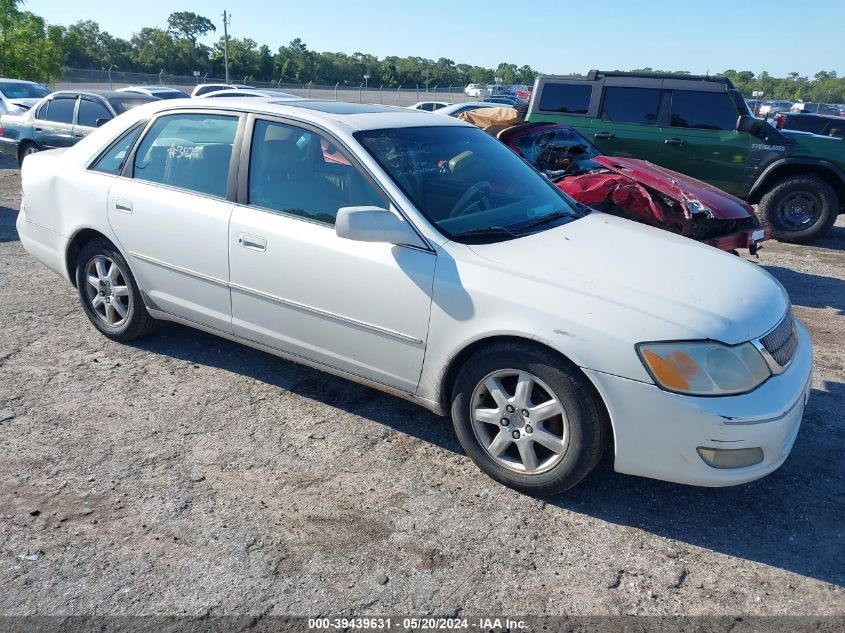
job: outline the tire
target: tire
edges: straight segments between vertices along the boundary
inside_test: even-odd
[[[473,354],[459,371],[453,388],[451,412],[456,433],[466,453],[483,472],[502,484],[528,494],[543,496],[560,494],[579,483],[597,464],[607,443],[609,423],[597,395],[578,369],[548,349],[528,343],[507,342],[489,346]],[[533,385],[522,393],[529,393],[527,399],[520,394],[519,383],[529,384],[528,378],[533,379]],[[555,412],[555,404],[561,412],[542,419],[538,416]],[[495,394],[490,384],[499,386],[504,393]]]
[[[92,324],[104,335],[110,339],[120,342],[129,342],[147,335],[157,323],[148,313],[137,285],[126,261],[114,245],[104,239],[95,239],[85,244],[79,253],[76,270],[76,279],[78,294],[84,310]]]
[[[18,159],[19,167],[22,167],[24,160],[27,156],[40,151],[39,146],[35,143],[31,141],[26,141],[21,144],[18,153]]]
[[[807,243],[827,233],[835,222],[839,209],[839,201],[836,193],[830,185],[817,176],[808,175],[788,177],[776,183],[762,198],[759,204],[759,214],[762,220],[771,224],[773,236],[780,241],[800,244]]]

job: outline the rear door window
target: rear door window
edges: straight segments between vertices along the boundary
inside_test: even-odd
[[[661,90],[652,88],[620,87],[609,86],[605,89],[601,112],[601,119],[608,122],[627,123],[647,125],[653,125],[657,123],[661,94]]]
[[[227,193],[229,169],[234,141],[239,119],[232,115],[194,114],[175,114],[159,117],[152,125],[139,145],[134,157],[133,176],[136,179],[184,189],[211,196],[223,198]]]
[[[586,114],[589,109],[592,91],[592,85],[588,83],[573,83],[567,84],[547,83],[543,88],[540,98],[539,108],[541,111],[568,114]]]
[[[723,130],[728,131],[736,129],[737,113],[729,95],[723,92],[673,91],[671,101],[671,113],[670,126],[676,127],[712,130]]]
[[[112,115],[106,106],[99,102],[87,99],[81,99],[77,119],[77,124],[81,126],[96,128],[98,119],[111,119]]]

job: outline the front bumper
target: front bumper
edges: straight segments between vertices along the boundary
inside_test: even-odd
[[[771,238],[771,227],[767,224],[758,227],[741,230],[725,235],[715,237],[702,241],[704,243],[724,251],[730,251],[742,249],[748,249],[751,255],[755,255],[759,249],[762,242]]]
[[[795,441],[811,387],[812,363],[812,344],[806,329],[796,320],[799,342],[797,351],[786,371],[771,378],[749,394],[725,397],[692,397],[667,392],[654,385],[590,370],[585,370],[603,397],[612,421],[615,441],[615,471],[685,484],[705,486],[728,486],[752,481],[773,472],[784,463]],[[718,469],[707,465],[698,454],[697,447],[722,449],[762,448],[764,461],[752,466],[732,469]]]

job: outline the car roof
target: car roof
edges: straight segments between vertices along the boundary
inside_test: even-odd
[[[113,98],[127,98],[128,93],[133,98],[141,98],[148,97],[148,95],[135,93],[119,92],[115,90],[100,90],[96,89],[80,90],[71,90],[67,89],[57,91],[48,96],[50,97],[64,95],[92,95],[99,96],[106,99]]]
[[[143,106],[143,113],[197,109],[232,110],[255,113],[284,116],[335,128],[345,128],[350,131],[412,127],[473,126],[449,117],[433,117],[428,112],[392,106],[361,104],[336,101],[324,101],[303,99],[295,100],[281,100],[246,98],[233,96],[216,99],[188,100],[162,100]]]
[[[37,82],[26,80],[17,79],[0,77],[0,82],[7,83],[33,84],[42,85]]]

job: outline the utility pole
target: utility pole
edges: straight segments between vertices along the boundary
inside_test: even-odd
[[[227,16],[227,13],[224,9],[223,16],[224,40],[224,54],[225,76],[225,82],[229,84],[229,76],[228,53],[228,27],[230,23],[230,15]]]

